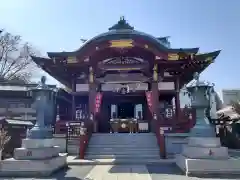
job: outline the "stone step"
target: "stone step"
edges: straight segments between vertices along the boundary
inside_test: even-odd
[[[114,144],[116,145],[110,144],[90,144],[89,143],[88,148],[125,148],[125,149],[129,148],[133,148],[142,149],[142,148],[149,149],[155,149],[160,147],[157,145],[139,145],[133,144],[129,145],[125,144]]]
[[[108,146],[115,147],[121,146],[132,147],[155,147],[157,146],[156,143],[141,143],[143,144],[139,143],[106,143],[108,142],[104,143],[100,143],[102,142],[96,143],[91,142],[90,141],[89,146],[96,145],[106,146],[110,147]],[[76,145],[78,144],[74,144],[72,145]]]
[[[118,148],[120,147],[115,148],[111,147],[88,147],[88,149],[86,150],[91,151],[107,152],[123,151],[138,152],[143,153],[147,151],[148,153],[149,151],[154,152],[159,151],[159,147],[150,148],[148,147],[144,147],[140,149],[138,148],[133,147],[135,148],[129,147],[131,148],[122,147]]]
[[[143,155],[137,154],[133,156],[125,154],[120,154],[122,155],[85,155],[85,158],[88,159],[113,159],[111,158],[120,159],[140,159],[138,158],[145,159],[145,158],[150,159],[148,158],[155,159],[153,158],[159,159],[160,157],[160,155],[145,155],[145,154]]]
[[[107,141],[112,140],[119,141],[117,140],[126,141],[142,141],[149,140],[154,141],[158,140],[154,137],[146,137],[140,138],[124,137],[120,138],[122,137],[94,137],[96,138],[91,138],[91,140],[100,140]]]
[[[142,141],[142,142],[150,140],[151,141],[157,141],[157,139],[155,138],[141,138],[137,139],[131,138],[116,138],[112,137],[110,138],[91,138],[92,141],[100,141],[98,140],[103,141]]]
[[[155,136],[155,134],[153,133],[94,133],[93,132],[92,137],[96,137],[94,136],[98,137],[105,136],[103,137],[110,136],[126,136],[126,135],[130,136],[134,136],[138,137],[142,136],[146,137],[147,136]]]
[[[147,139],[151,138],[156,139],[156,137],[154,136],[140,136],[138,137],[130,135],[125,135],[127,136],[104,136],[96,137],[98,136],[92,137],[90,138],[93,139],[133,139],[137,140],[142,139]]]
[[[157,143],[157,140],[149,139],[141,139],[137,140],[127,139],[128,140],[122,139],[91,139],[90,142],[99,143],[107,143],[105,142],[112,143],[144,143],[142,144],[146,143],[150,144],[153,143]]]
[[[117,138],[113,137],[105,137],[107,138],[103,137],[99,138],[95,137],[97,138],[91,138],[91,140],[100,140],[107,141],[112,140],[119,141],[117,140],[124,141],[144,141],[149,140],[154,141],[158,140],[154,137],[150,137],[146,138],[148,137],[140,138],[136,138],[126,137],[120,138],[122,137],[115,137]]]
[[[128,159],[130,158],[124,159],[87,159],[85,158],[84,160],[80,159],[68,160],[68,165],[131,165],[140,165],[155,164],[161,167],[163,167],[167,164],[175,164],[175,159],[172,157],[171,157],[167,159],[163,159],[157,158],[159,159],[153,158],[149,158],[139,159],[141,158],[135,159]]]
[[[118,143],[116,142],[123,143],[156,143],[157,141],[157,139],[148,138],[146,139],[137,139],[139,140],[128,138],[130,139],[117,139],[113,138],[109,139],[108,138],[104,138],[102,139],[90,139],[90,142],[100,143],[101,141],[101,143],[108,142],[115,143],[113,142]]]
[[[158,156],[159,155],[159,151],[155,151],[153,152],[151,151],[147,151],[143,153],[141,152],[122,151],[108,152],[91,151],[90,151],[88,151],[87,150],[86,155],[127,155],[131,156],[140,155],[154,155]]]
[[[145,159],[160,159],[159,150],[158,144],[155,136],[153,133],[133,134],[113,133],[115,134],[93,134],[93,135],[89,143],[85,158],[90,159]]]

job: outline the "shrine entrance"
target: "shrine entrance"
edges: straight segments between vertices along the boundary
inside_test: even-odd
[[[98,127],[98,132],[103,133],[109,133],[114,131],[112,126],[113,124],[117,126],[118,124],[119,128],[119,132],[129,132],[131,128],[127,126],[131,124],[136,124],[135,131],[137,131],[138,122],[146,121],[147,123],[150,118],[151,118],[151,114],[148,107],[145,95],[144,93],[142,94],[120,95],[106,93],[103,95],[101,109],[98,116],[97,115]],[[125,130],[120,127],[123,123],[123,121],[126,126]]]
[[[134,104],[130,102],[127,102],[123,103],[117,104],[117,109],[118,115],[117,115],[118,117],[116,118],[121,118],[125,119],[130,118],[134,118],[135,116],[134,117],[135,104]]]

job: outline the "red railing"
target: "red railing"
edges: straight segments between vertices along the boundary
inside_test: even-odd
[[[77,138],[79,138],[80,143],[79,152],[79,157],[82,159],[84,159],[85,153],[88,146],[89,141],[92,135],[93,129],[93,122],[88,119],[89,120],[79,121],[64,121],[62,120],[57,122],[55,126],[55,134],[64,134],[68,135],[66,137],[67,139],[71,139],[72,137]],[[78,132],[73,134],[72,134],[69,132]],[[84,122],[84,126],[82,123],[80,122]]]
[[[156,124],[157,129],[159,129],[161,127],[165,127],[165,133],[180,133],[187,132],[192,128],[193,128],[196,123],[196,110],[192,108],[182,108],[179,112],[178,116],[176,116],[176,113],[173,113],[171,117],[168,118],[164,117],[162,121],[157,121]]]

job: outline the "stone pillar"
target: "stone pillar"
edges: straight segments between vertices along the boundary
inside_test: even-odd
[[[94,81],[94,72],[92,67],[89,67],[89,103],[88,101],[89,105],[89,117],[93,122],[93,132],[97,132],[98,128],[97,122],[95,118],[94,112],[95,108],[95,102],[97,86],[95,82]]]
[[[49,106],[53,106],[57,105],[54,102],[56,97],[56,93],[45,84],[46,78],[43,76],[40,84],[36,88],[32,89],[32,95],[34,102],[34,107],[36,110],[36,124],[32,129],[27,132],[27,138],[22,140],[22,147],[14,149],[14,159],[8,159],[2,162],[0,170],[0,175],[11,176],[30,176],[41,175],[45,176],[50,175],[54,171],[66,165],[66,155],[59,155],[60,150],[60,146],[55,146],[54,140],[52,136],[52,129],[51,125],[53,120],[49,114],[53,114],[54,108]]]

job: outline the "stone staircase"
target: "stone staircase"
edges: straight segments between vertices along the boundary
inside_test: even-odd
[[[160,159],[159,150],[156,137],[153,133],[144,133],[128,134],[124,133],[104,134],[94,133],[91,138],[88,148],[85,155],[85,159],[93,160],[96,159],[104,159],[127,160],[135,160],[139,159],[148,161],[151,160],[158,160]]]

